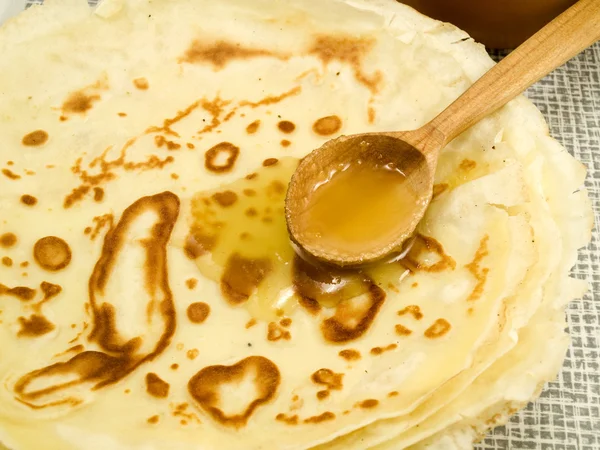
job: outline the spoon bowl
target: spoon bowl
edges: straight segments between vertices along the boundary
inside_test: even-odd
[[[293,242],[317,260],[342,266],[355,266],[375,262],[400,248],[424,214],[430,199],[433,174],[424,154],[413,146],[396,135],[373,133],[339,137],[326,143],[303,159],[292,177],[287,194],[285,210],[289,233]],[[336,239],[334,226],[330,223],[317,232],[309,224],[314,218],[314,209],[320,207],[314,200],[321,188],[347,171],[354,172],[352,178],[354,186],[342,186],[345,191],[336,196],[334,204],[322,205],[322,208],[332,209],[333,220],[352,220],[354,229],[344,235],[345,239]],[[400,188],[398,194],[410,192],[411,200],[402,210],[391,211],[386,208],[361,214],[366,209],[377,209],[378,204],[388,199],[369,198],[369,189],[383,181],[377,172],[369,173],[372,169],[392,173],[392,183],[397,183]],[[377,222],[382,226],[369,226],[362,221]],[[393,202],[393,192],[387,191],[379,196],[388,195]],[[360,205],[361,196],[366,204]],[[372,183],[367,179],[376,176]],[[375,213],[378,217],[372,217],[370,213]],[[361,226],[368,229],[362,232]]]

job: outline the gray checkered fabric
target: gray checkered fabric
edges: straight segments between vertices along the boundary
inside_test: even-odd
[[[502,449],[519,450],[600,450],[600,234],[595,228],[591,243],[580,252],[578,261],[573,270],[574,276],[590,281],[590,290],[583,299],[570,304],[567,310],[568,329],[572,341],[558,379],[546,386],[539,399],[514,416],[506,426],[496,428],[477,446],[477,450],[498,450]],[[542,112],[550,126],[551,134],[567,148],[569,152],[588,167],[588,176],[585,184],[593,203],[595,222],[599,224],[600,214],[600,44],[599,42],[530,88],[526,94]],[[490,54],[497,61],[506,55],[507,51],[495,51]],[[27,6],[44,0],[28,0]],[[89,0],[90,5],[95,5],[98,0]]]

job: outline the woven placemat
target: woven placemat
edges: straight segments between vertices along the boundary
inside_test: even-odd
[[[567,310],[568,330],[571,336],[571,343],[561,372],[556,381],[547,384],[539,399],[514,416],[506,426],[495,428],[476,448],[480,450],[498,450],[502,449],[519,450],[531,449],[552,450],[600,450],[600,233],[594,228],[591,244],[580,251],[578,261],[572,272],[575,277],[587,280],[590,284],[590,289],[583,299],[571,303]],[[526,96],[533,101],[546,118],[552,135],[573,155],[588,167],[588,175],[585,184],[593,203],[595,223],[600,222],[600,43],[597,43],[528,89]],[[0,0],[10,2],[4,10],[10,13],[44,0]],[[506,55],[508,51],[493,51],[489,53],[497,62]],[[88,0],[92,6],[97,0]]]
[[[579,252],[578,262],[573,269],[573,275],[590,283],[590,289],[583,299],[572,302],[567,309],[567,320],[571,343],[561,372],[556,381],[547,384],[539,399],[513,417],[506,426],[496,428],[477,446],[478,450],[521,449],[564,450],[600,450],[600,234],[595,227],[590,245]],[[593,203],[595,224],[600,222],[600,44],[598,42],[527,90],[526,95],[540,109],[549,125],[551,135],[589,169],[585,184]],[[506,55],[507,51],[489,52],[497,62]]]

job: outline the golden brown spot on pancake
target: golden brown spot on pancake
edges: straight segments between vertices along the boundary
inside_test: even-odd
[[[191,114],[195,110],[203,104],[207,100],[198,100],[187,106],[184,110],[178,111],[174,117],[165,119],[163,121],[163,125],[159,127],[157,126],[152,126],[147,129],[145,133],[159,132],[163,132],[168,135],[171,135],[176,137],[180,137],[180,135],[172,129],[172,126]]]
[[[222,123],[220,119],[221,114],[224,112],[224,107],[228,105],[231,101],[224,101],[218,96],[211,101],[205,100],[201,102],[202,109],[206,111],[211,115],[211,119],[209,123],[204,126],[198,133],[201,134],[210,132],[218,127]],[[235,108],[227,114],[223,119],[223,123],[227,121],[235,114]]]
[[[159,398],[165,398],[168,396],[170,385],[159,377],[156,373],[148,373],[145,378],[146,386],[146,390],[148,394],[154,397]]]
[[[1,261],[4,266],[8,267],[12,267],[13,263],[12,259],[9,257],[5,257],[7,256],[3,257]]]
[[[418,287],[419,284],[416,282],[415,282],[411,284],[411,288],[415,288]]]
[[[387,288],[393,292],[398,293],[400,292],[398,288],[392,283],[388,283]]]
[[[22,195],[20,199],[21,203],[22,203],[28,206],[32,206],[36,205],[38,201],[37,198],[30,195],[24,194],[26,195]]]
[[[20,377],[14,387],[17,400],[35,409],[64,405],[76,406],[84,401],[64,390],[86,383],[90,389],[96,390],[119,381],[146,361],[156,358],[169,344],[175,329],[175,311],[171,292],[168,283],[166,260],[166,247],[179,211],[179,200],[174,194],[167,192],[141,198],[124,211],[118,224],[105,238],[101,255],[88,282],[89,301],[86,305],[86,310],[93,318],[93,328],[87,340],[96,344],[102,351],[85,351],[64,362],[58,362]],[[132,223],[149,211],[155,213],[156,219],[149,233],[145,233],[143,245],[147,258],[143,267],[146,295],[127,297],[126,301],[147,301],[158,306],[154,308],[163,321],[161,329],[154,329],[161,334],[153,338],[152,347],[144,349],[143,337],[123,337],[119,332],[116,319],[119,303],[115,304],[103,294],[108,291],[107,286],[111,281],[117,260],[127,240]],[[158,321],[157,317],[153,317],[153,327]],[[84,330],[89,326],[84,322]],[[60,400],[52,400],[58,395]]]
[[[449,184],[445,183],[441,183],[439,184],[434,184],[433,189],[432,200],[436,198],[443,193],[449,188]]]
[[[278,103],[285,99],[299,94],[302,90],[301,86],[297,86],[282,94],[275,96],[268,96],[260,100],[255,102],[247,101],[243,101],[238,104],[243,107],[248,106],[252,108],[256,108],[260,106],[266,106]]]
[[[78,354],[85,350],[84,346],[80,344],[79,344],[69,348],[63,352],[56,355],[54,355],[54,358],[66,355],[70,353],[74,353]]]
[[[271,261],[268,259],[250,259],[243,257],[238,253],[234,253],[228,259],[220,283],[221,291],[227,301],[232,305],[237,305],[247,301],[250,296],[255,290],[271,270]]]
[[[258,211],[254,207],[250,207],[245,211],[245,215],[249,217],[255,217],[258,215]]]
[[[395,327],[396,334],[400,335],[401,336],[407,336],[411,334],[412,334],[412,330],[411,330],[404,326],[400,324],[396,324]]]
[[[451,327],[450,323],[446,319],[440,318],[435,321],[424,333],[425,336],[429,338],[437,338],[441,337],[450,331]]]
[[[34,289],[22,286],[18,286],[10,288],[0,283],[0,296],[5,295],[11,296],[17,298],[22,301],[29,301],[33,299],[36,294],[36,290]]]
[[[147,423],[152,424],[156,424],[158,423],[160,418],[159,417],[158,415],[154,415],[147,419]]]
[[[90,185],[82,185],[72,190],[72,191],[65,199],[62,206],[66,209],[71,207],[75,202],[82,200],[85,195],[90,191]]]
[[[173,364],[169,367],[173,370],[177,370],[179,367],[179,365],[175,363],[176,364]]]
[[[239,155],[240,148],[228,142],[221,142],[208,150],[205,154],[205,168],[210,171],[216,173],[222,173],[230,171],[233,167]],[[221,159],[222,155],[226,155],[226,159],[224,163],[217,163],[217,159]]]
[[[425,272],[440,272],[447,269],[455,269],[456,263],[453,258],[446,254],[441,244],[433,238],[419,234],[416,234],[411,248],[407,255],[400,262],[412,272],[424,271]],[[437,262],[427,265],[419,261],[420,256],[424,253],[433,253],[437,255],[439,259]]]
[[[172,179],[176,180],[179,179],[179,175],[175,173],[173,173],[170,175]]]
[[[227,207],[232,205],[236,202],[238,197],[236,193],[230,190],[227,190],[222,192],[218,192],[212,195],[212,197],[219,205],[223,207]]]
[[[385,299],[385,292],[375,284],[371,284],[368,288],[368,301],[357,303],[351,300],[345,300],[338,304],[334,315],[321,323],[321,330],[325,339],[331,342],[341,343],[350,341],[358,338],[364,334],[371,326]]]
[[[278,123],[278,129],[282,132],[288,134],[292,133],[295,129],[296,127],[294,123],[290,121],[284,120],[279,122]]]
[[[187,412],[189,404],[185,402],[178,404],[171,404],[172,413],[173,417],[182,417],[186,419],[198,423],[202,423],[198,417],[195,413],[191,412]],[[181,421],[187,423],[185,419]]]
[[[248,329],[256,325],[257,324],[257,320],[253,318],[246,323],[245,328]]]
[[[42,145],[47,142],[49,136],[47,132],[43,130],[37,130],[25,135],[22,139],[22,144],[26,146],[38,146]]]
[[[40,289],[44,295],[42,300],[33,307],[37,312],[41,311],[41,306],[45,303],[49,301],[53,298],[59,295],[62,291],[62,287],[59,285],[53,284],[44,280],[40,285]]]
[[[255,197],[257,194],[256,190],[252,189],[244,189],[243,192],[244,195],[250,197]]]
[[[61,121],[67,120],[69,114],[84,114],[93,107],[93,104],[100,99],[99,91],[109,88],[108,87],[106,80],[100,80],[95,83],[77,91],[73,92],[67,97],[62,106],[62,115],[60,118]]]
[[[14,180],[20,179],[21,177],[20,175],[16,174],[10,170],[8,169],[2,169],[2,174],[6,176],[8,178]]]
[[[62,239],[55,236],[48,236],[38,240],[34,245],[33,254],[35,261],[44,269],[51,271],[58,271],[63,269],[68,266],[71,260],[71,251],[68,244]]]
[[[262,165],[265,167],[273,166],[273,165],[277,164],[279,160],[276,158],[268,158],[263,161]]]
[[[187,351],[186,355],[188,359],[193,360],[199,355],[199,351],[196,349],[191,349]]]
[[[280,141],[280,145],[283,147],[287,147],[291,145],[291,141],[285,139]]]
[[[367,113],[368,115],[368,122],[371,124],[375,122],[376,116],[376,112],[374,108],[372,107],[368,107]]]
[[[298,423],[298,415],[288,416],[286,414],[280,413],[274,418],[278,421],[284,422],[285,423],[289,425],[297,425]]]
[[[186,280],[186,286],[191,290],[195,288],[198,282],[199,281],[195,278],[190,278]]]
[[[260,126],[261,121],[259,120],[255,120],[246,127],[246,132],[249,134],[253,134],[257,132]]]
[[[24,268],[29,266],[29,262],[25,261],[24,261],[20,263],[20,267],[23,267]]]
[[[46,319],[43,315],[34,314],[29,317],[30,318],[20,317],[18,319],[21,328],[17,334],[20,337],[36,337],[41,336],[50,332],[55,329],[55,325]]]
[[[104,214],[106,215],[97,216],[92,219],[94,223],[94,227],[87,227],[84,233],[90,235],[90,240],[94,240],[99,234],[102,229],[106,227],[110,230],[114,227],[114,216],[111,214]]]
[[[123,112],[119,112],[118,115],[120,117],[126,117],[127,115],[127,114]]]
[[[375,43],[374,39],[364,37],[358,38],[348,35],[320,35],[315,38],[308,52],[308,53],[317,57],[326,65],[333,61],[338,61],[351,65],[355,79],[369,89],[373,94],[377,93],[380,84],[382,80],[382,74],[379,70],[368,76],[364,71],[363,66],[364,58],[370,53]]]
[[[119,168],[127,172],[132,171],[145,171],[158,169],[162,169],[168,164],[173,163],[174,159],[171,155],[161,160],[157,155],[148,155],[145,160],[136,162],[127,160],[127,155],[130,149],[136,142],[139,137],[135,137],[128,140],[120,149],[119,156],[112,160],[108,159],[108,154],[112,150],[112,146],[107,147],[100,155],[87,164],[87,169],[83,165],[83,158],[79,157],[71,168],[71,171],[80,179],[80,185],[72,189],[71,193],[66,196],[63,203],[64,209],[69,208],[77,202],[81,201],[90,191],[92,187],[106,183],[115,179],[116,177],[115,171]]]
[[[342,126],[342,122],[340,118],[336,115],[331,115],[329,116],[323,117],[314,122],[312,129],[315,133],[324,136],[328,136],[336,133],[340,130]]]
[[[203,302],[196,302],[189,305],[187,309],[187,315],[190,322],[197,324],[203,323],[210,314],[210,306]]]
[[[290,318],[284,318],[280,320],[279,324],[283,327],[287,327],[291,326],[292,322],[292,319]]]
[[[321,390],[316,393],[316,396],[318,400],[323,400],[329,397],[330,393],[330,391],[326,390]]]
[[[343,381],[344,373],[334,373],[331,369],[323,368],[318,370],[311,375],[311,380],[316,384],[327,386],[326,387],[331,390],[341,390],[343,387]]]
[[[467,301],[473,301],[477,300],[481,297],[487,278],[489,272],[489,268],[481,268],[480,264],[483,258],[489,254],[487,243],[489,239],[489,235],[485,235],[482,239],[473,259],[469,264],[465,265],[465,267],[475,278],[477,282],[471,293],[467,298]]]
[[[375,347],[370,350],[370,354],[377,356],[382,354],[385,352],[394,350],[397,348],[397,344],[392,343],[385,347]]]
[[[93,103],[101,99],[99,95],[87,95],[82,92],[74,92],[67,97],[62,107],[63,113],[74,113],[83,114],[89,110],[93,107]]]
[[[187,148],[191,150],[195,148],[195,145],[192,143],[189,142],[186,144]]]
[[[399,395],[398,391],[392,391],[390,392],[389,392],[387,396],[390,398],[394,397]]]
[[[270,322],[268,325],[268,330],[267,339],[273,342],[281,340],[281,339],[286,340],[291,340],[291,333],[280,326],[274,322]]]
[[[359,351],[352,349],[347,349],[339,352],[338,355],[344,359],[348,361],[352,361],[361,359],[361,355]]]
[[[189,393],[205,412],[209,414],[214,420],[224,425],[239,428],[244,426],[249,418],[258,407],[270,401],[274,396],[280,383],[280,373],[277,366],[268,359],[261,356],[250,356],[231,366],[219,365],[210,366],[201,370],[191,378],[188,384]],[[229,414],[225,412],[219,394],[220,385],[241,383],[246,377],[252,377],[257,397],[249,399],[243,412],[235,414]]]
[[[8,232],[10,233],[5,233],[1,235],[0,236],[0,246],[5,248],[9,248],[14,246],[17,242],[17,236],[13,233]]]
[[[184,246],[184,252],[189,259],[196,259],[212,249],[216,242],[216,237],[203,234],[201,229],[194,228],[186,239]]]
[[[165,145],[166,139],[164,136],[160,135],[156,135],[154,138],[154,142],[156,146],[156,147],[160,148]]]
[[[239,43],[233,43],[221,40],[212,43],[206,44],[198,40],[194,40],[183,57],[179,59],[179,62],[196,63],[205,63],[212,64],[216,70],[221,70],[231,61],[236,60],[270,56],[282,59],[286,59],[284,56],[278,55],[267,50],[244,47]]]
[[[141,77],[133,80],[133,83],[136,88],[142,90],[146,90],[149,88],[149,84],[147,79],[145,77]]]
[[[407,314],[412,315],[414,319],[419,320],[423,318],[423,315],[419,306],[415,305],[410,305],[397,312],[398,316],[402,316]]]
[[[334,413],[328,411],[316,416],[312,416],[303,420],[304,423],[311,423],[316,424],[327,421],[332,420],[336,417]]]
[[[374,399],[368,399],[358,403],[357,406],[364,409],[370,409],[375,407],[378,406],[379,402],[378,400]]]
[[[474,161],[469,159],[465,159],[460,163],[459,168],[459,169],[465,171],[469,171],[473,169],[477,166],[477,163]]]
[[[103,200],[104,196],[104,191],[102,188],[98,187],[94,187],[94,199],[96,202],[100,202]]]
[[[164,136],[160,135],[156,135],[154,138],[155,145],[159,148],[166,146],[167,150],[172,151],[179,150],[181,147],[181,145],[173,141],[166,139]]]
[[[295,256],[293,260],[292,273],[292,280],[295,290],[299,297],[299,303],[313,315],[320,311],[321,305],[336,308],[336,315],[322,324],[321,328],[326,338],[331,334],[339,342],[350,340],[363,334],[369,327],[385,295],[381,289],[377,287],[369,277],[360,272],[348,271],[327,267],[321,267],[308,263],[302,258]],[[362,297],[367,297],[366,301],[360,301]],[[331,329],[324,330],[324,325]]]

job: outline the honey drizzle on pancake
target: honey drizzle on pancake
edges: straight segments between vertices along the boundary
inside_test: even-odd
[[[357,339],[368,331],[385,300],[386,289],[397,290],[397,286],[410,272],[429,271],[454,267],[454,262],[434,239],[419,235],[413,240],[414,246],[402,259],[359,269],[340,269],[309,262],[295,252],[289,240],[283,210],[287,184],[298,163],[297,159],[288,157],[280,159],[269,158],[251,175],[223,186],[218,190],[197,193],[192,199],[190,231],[184,249],[187,256],[195,261],[203,275],[219,283],[223,299],[231,306],[246,308],[254,319],[272,324],[282,316],[290,316],[299,305],[308,313],[318,318],[322,335],[328,342],[343,343]],[[433,263],[422,264],[420,256],[423,252],[438,254]],[[270,336],[274,337],[275,327],[270,326]]]

